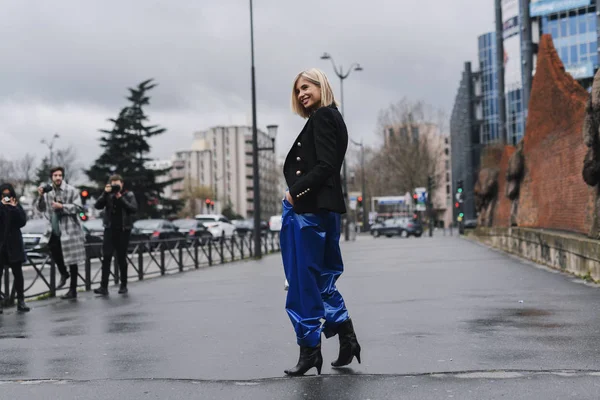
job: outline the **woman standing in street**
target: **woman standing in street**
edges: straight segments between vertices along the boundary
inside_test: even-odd
[[[26,312],[30,311],[24,300],[24,281],[22,265],[25,260],[25,254],[22,236],[20,229],[26,224],[27,218],[23,208],[17,203],[15,191],[12,185],[8,184],[1,184],[0,190],[0,282],[6,266],[10,266],[14,277],[14,285],[17,297],[17,310],[21,312]],[[0,313],[2,313],[2,303],[0,303]],[[5,296],[10,296],[10,293],[6,293]]]
[[[337,107],[329,81],[323,72],[317,69],[310,69],[297,75],[294,81],[292,93],[292,110],[308,121],[295,141],[285,160],[283,172],[288,186],[283,203],[282,227],[280,236],[283,261],[286,278],[289,283],[286,305],[286,309],[295,330],[300,351],[299,361],[295,367],[284,371],[287,375],[300,376],[315,366],[320,375],[323,361],[321,353],[321,331],[329,338],[338,334],[340,346],[338,359],[331,364],[336,368],[350,364],[355,356],[360,363],[360,348],[343,299],[335,284],[344,269],[339,245],[341,215],[347,211],[341,185],[340,172],[348,144],[347,128]]]

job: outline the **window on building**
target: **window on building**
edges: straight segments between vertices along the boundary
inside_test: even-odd
[[[450,185],[448,185],[447,184],[446,189],[447,194],[450,194]]]
[[[572,45],[571,47],[570,45],[570,63],[576,63],[580,62],[578,60],[577,46],[576,45]]]
[[[560,36],[563,37],[567,36],[568,35],[567,30],[567,19],[565,18],[561,18],[559,22]]]
[[[400,136],[405,139],[408,138],[408,129],[406,127],[402,127],[400,130]]]
[[[417,127],[412,127],[411,130],[412,140],[416,142],[419,140],[419,128]]]

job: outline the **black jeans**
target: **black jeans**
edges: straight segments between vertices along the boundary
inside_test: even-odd
[[[112,257],[116,251],[116,260],[119,266],[120,282],[122,286],[127,286],[128,263],[127,258],[128,247],[131,233],[131,230],[123,230],[119,228],[115,229],[110,228],[106,228],[104,232],[103,247],[103,256],[101,285],[104,289],[108,287]]]
[[[59,236],[51,235],[49,242],[49,246],[52,257],[57,267],[61,277],[71,277],[70,286],[70,290],[74,292],[77,290],[78,272],[77,264],[73,264],[69,266],[70,274],[67,270],[64,260],[62,249],[61,241]]]
[[[56,265],[61,276],[70,276],[65,265],[62,250],[60,237],[52,234],[49,241],[49,246],[52,257]]]
[[[24,299],[24,278],[22,268],[22,263],[10,263],[9,266],[13,273],[14,279],[14,288],[16,293],[17,299],[22,300]],[[4,273],[5,267],[4,265],[0,265],[0,289],[2,286],[1,281]],[[5,293],[5,298],[9,298],[11,293]]]

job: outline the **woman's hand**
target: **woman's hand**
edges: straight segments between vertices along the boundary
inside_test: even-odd
[[[285,193],[285,197],[286,201],[288,201],[293,207],[294,203],[293,199],[292,197],[289,192],[290,191],[286,191]]]
[[[13,207],[17,205],[17,203],[16,198],[12,197],[11,196],[10,201],[4,201],[6,200],[2,199],[2,204],[7,205],[13,206]]]

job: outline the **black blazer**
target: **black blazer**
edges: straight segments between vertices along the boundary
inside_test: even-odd
[[[27,218],[23,208],[19,205],[13,206],[5,205],[0,203],[0,261],[6,261],[11,264],[22,263],[25,261],[25,256],[24,245],[22,237],[21,228],[26,225]],[[8,259],[2,257],[3,251],[7,255]]]
[[[348,135],[346,126],[340,113],[335,105],[326,107],[321,107],[311,115],[303,129],[295,141],[285,160],[283,171],[290,194],[294,200],[294,211],[298,213],[314,213],[324,209],[341,214],[347,212],[341,183],[340,172],[348,145]]]

